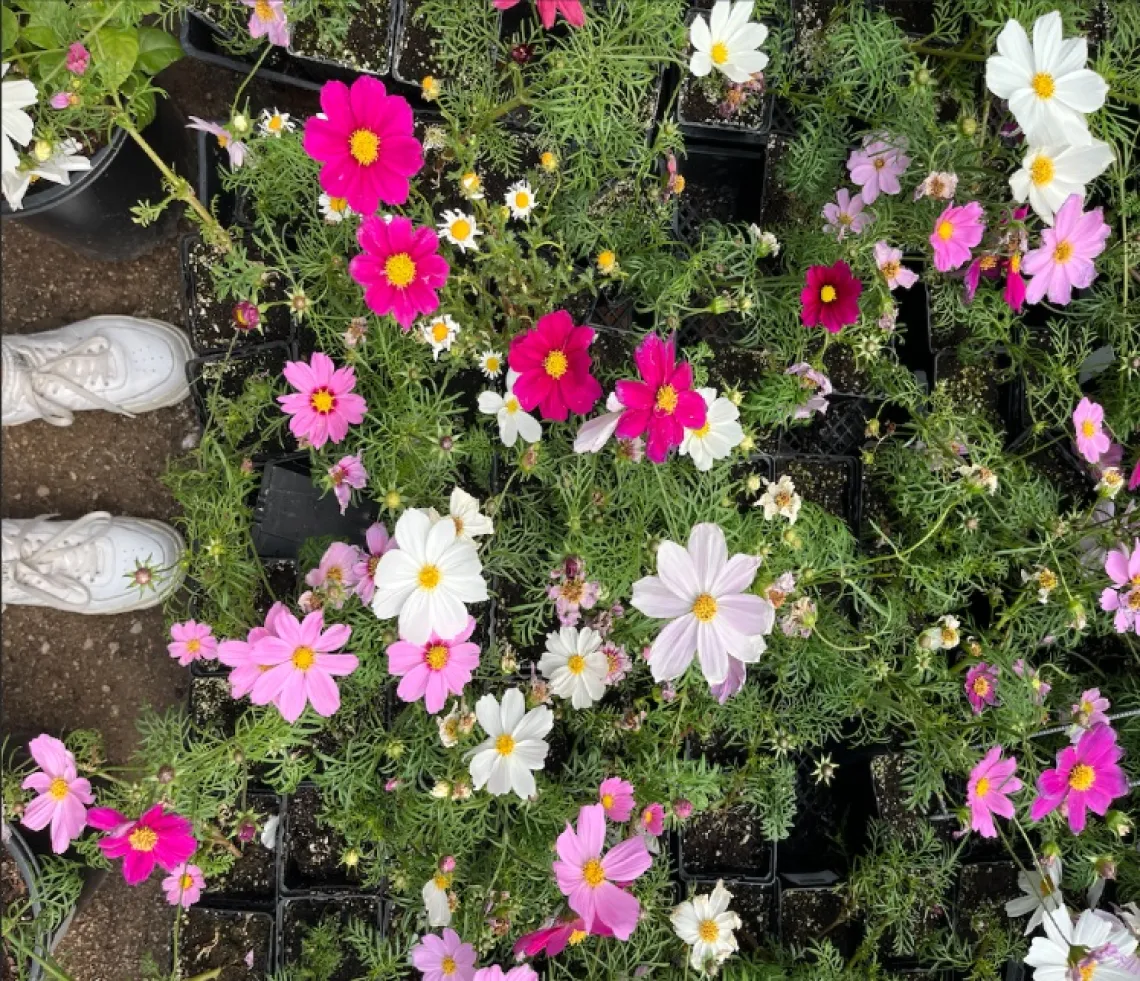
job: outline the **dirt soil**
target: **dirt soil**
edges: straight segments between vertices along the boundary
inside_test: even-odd
[[[22,744],[41,731],[60,735],[77,728],[98,727],[103,731],[111,764],[126,763],[136,743],[135,722],[143,706],[165,709],[185,701],[190,674],[167,656],[165,623],[161,608],[118,616],[87,617],[28,607],[10,607],[3,611],[0,699],[0,735]],[[194,444],[198,429],[189,399],[178,406],[130,419],[101,412],[79,412],[72,427],[57,428],[38,421],[3,431],[0,515],[17,519],[53,513],[72,520],[96,508],[123,515],[170,520],[176,505],[158,480],[169,458]],[[0,329],[5,333],[33,334],[97,314],[125,314],[163,319],[184,328],[177,235],[131,263],[114,263],[89,260],[15,222],[5,220],[0,238]],[[170,907],[164,902],[157,872],[145,885],[131,889],[116,874],[109,875],[90,905],[80,912],[55,955],[75,981],[138,981],[144,957],[169,966]],[[181,114],[214,118],[225,116],[241,77],[185,58],[157,78]],[[274,106],[302,120],[318,108],[316,93],[277,90],[255,81],[247,89],[252,114]],[[193,174],[191,160],[178,161],[180,173]],[[184,220],[177,232],[190,230]]]

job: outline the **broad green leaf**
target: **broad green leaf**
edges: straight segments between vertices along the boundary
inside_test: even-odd
[[[6,6],[0,9],[0,50],[7,51],[13,48],[19,33],[19,23],[17,15]]]
[[[138,55],[135,68],[149,75],[156,74],[181,57],[183,53],[179,41],[165,31],[141,26],[138,31]]]
[[[108,88],[117,90],[130,75],[134,67],[139,51],[139,41],[137,32],[133,30],[106,27],[99,29],[94,38],[94,62],[105,84]]]
[[[25,27],[22,33],[23,38],[35,47],[43,49],[52,48],[58,46],[54,30],[48,26],[40,25],[30,25]]]
[[[65,46],[72,40],[69,7],[66,3],[41,3],[30,8],[24,36],[31,37],[34,29],[39,40],[32,41],[39,47],[50,48]]]

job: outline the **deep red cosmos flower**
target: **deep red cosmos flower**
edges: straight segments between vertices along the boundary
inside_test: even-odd
[[[812,266],[807,270],[805,287],[801,293],[802,312],[801,316],[803,325],[809,327],[823,325],[830,333],[838,333],[843,326],[855,323],[859,316],[858,299],[862,290],[862,284],[854,275],[846,262],[838,261],[831,266]]]
[[[591,374],[592,359],[586,350],[596,335],[592,328],[575,325],[568,311],[558,310],[541,317],[534,328],[512,340],[508,357],[509,367],[520,374],[512,390],[523,409],[529,412],[538,407],[543,419],[565,421],[569,411],[581,414],[589,413],[602,394],[601,384]]]
[[[648,431],[646,454],[656,464],[664,461],[670,449],[681,444],[685,429],[700,429],[707,422],[707,406],[700,394],[692,389],[692,369],[688,362],[677,363],[674,340],[664,341],[656,335],[648,335],[639,346],[633,356],[643,381],[619,381],[616,387],[616,396],[624,408],[615,432],[619,438],[631,439]]]

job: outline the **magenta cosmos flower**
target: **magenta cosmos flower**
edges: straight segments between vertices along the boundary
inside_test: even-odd
[[[1063,748],[1058,755],[1056,768],[1044,771],[1037,780],[1038,796],[1031,805],[1031,817],[1035,822],[1064,804],[1070,828],[1077,835],[1084,830],[1088,809],[1103,817],[1114,799],[1124,796],[1129,792],[1128,780],[1118,762],[1124,751],[1116,742],[1116,733],[1108,726],[1100,726],[1083,734],[1076,745]]]
[[[199,866],[184,863],[173,870],[162,882],[162,886],[167,902],[171,905],[187,908],[198,902],[205,885],[205,878]]]
[[[474,981],[476,953],[472,945],[463,943],[458,933],[448,928],[443,930],[442,937],[426,933],[411,950],[411,962],[423,974],[423,981]]]
[[[371,603],[375,590],[375,572],[381,558],[387,551],[398,547],[397,543],[383,524],[377,522],[369,527],[365,535],[367,552],[361,554],[360,559],[352,571],[357,580],[355,592],[365,605]]]
[[[863,202],[868,205],[873,203],[880,194],[897,194],[901,189],[899,178],[909,165],[910,159],[903,152],[903,147],[891,143],[884,139],[869,136],[864,138],[862,150],[852,151],[847,163],[852,182],[860,186]]]
[[[886,282],[889,289],[893,290],[900,287],[909,289],[919,278],[918,274],[902,265],[902,253],[900,249],[892,247],[885,241],[878,241],[874,247],[874,255],[875,261]]]
[[[859,317],[858,299],[862,290],[862,284],[854,275],[846,262],[838,261],[831,266],[816,265],[807,269],[805,286],[801,293],[801,319],[804,326],[809,327],[822,325],[831,333],[838,333],[843,326],[855,323]]]
[[[68,49],[65,63],[68,71],[77,75],[84,75],[90,63],[90,53],[81,42],[72,42]]]
[[[519,957],[533,957],[543,953],[549,958],[557,956],[570,944],[579,942],[589,935],[609,937],[614,935],[601,921],[595,920],[592,930],[586,930],[583,918],[576,916],[563,916],[536,931],[524,935],[514,944],[513,953]]]
[[[1023,783],[1015,776],[1017,761],[1015,757],[1003,758],[1001,746],[994,746],[972,770],[967,787],[967,801],[970,812],[970,826],[983,837],[994,838],[997,834],[993,818],[994,814],[1009,819],[1015,815],[1014,807],[1008,796],[1022,789]]]
[[[480,647],[468,641],[476,627],[475,618],[468,617],[467,625],[454,637],[442,638],[433,632],[424,644],[415,644],[401,639],[388,647],[389,673],[401,679],[396,693],[402,701],[411,703],[423,698],[427,712],[434,715],[443,708],[449,695],[461,695],[479,664]]]
[[[872,215],[864,213],[864,200],[861,194],[856,194],[852,197],[845,187],[837,191],[837,201],[825,204],[822,213],[827,222],[823,230],[830,234],[834,234],[841,242],[848,232],[857,236],[873,219]]]
[[[1081,399],[1072,416],[1072,421],[1075,429],[1077,449],[1088,462],[1096,464],[1109,449],[1111,444],[1111,437],[1103,430],[1104,408],[1086,397]]]
[[[556,843],[558,858],[553,864],[556,879],[571,908],[581,916],[588,932],[597,921],[608,927],[619,940],[627,941],[637,924],[640,911],[639,900],[618,885],[627,885],[642,875],[652,865],[652,858],[640,836],[627,839],[603,854],[606,826],[604,810],[601,804],[583,806],[579,812],[576,829],[568,823]]]
[[[477,970],[473,981],[539,981],[539,977],[533,968],[527,965],[520,965],[504,970],[501,966],[494,965]]]
[[[249,33],[252,38],[267,36],[270,44],[287,48],[290,42],[290,34],[284,8],[284,0],[241,0],[244,4],[252,10],[248,26]]]
[[[324,165],[320,172],[320,186],[330,197],[346,199],[352,210],[366,216],[372,216],[379,204],[400,205],[405,203],[409,194],[410,180],[423,166],[423,149],[413,135],[413,114],[407,101],[402,97],[388,95],[382,81],[367,75],[360,75],[350,87],[339,81],[330,81],[321,88],[321,107],[326,118],[312,117],[306,121],[302,144],[307,154]]]
[[[247,695],[252,689],[256,681],[265,673],[265,669],[255,657],[254,652],[257,644],[266,637],[276,636],[276,621],[281,614],[289,612],[283,602],[275,602],[267,613],[264,626],[255,627],[248,632],[246,641],[225,640],[220,643],[218,650],[218,661],[231,668],[229,679],[232,697],[236,699]]]
[[[998,668],[982,661],[968,669],[964,687],[971,707],[975,714],[980,714],[987,706],[997,704],[997,694]]]
[[[1097,276],[1093,260],[1103,252],[1111,230],[1104,220],[1102,209],[1098,207],[1087,213],[1083,213],[1081,196],[1073,193],[1055,214],[1053,228],[1043,228],[1040,247],[1027,253],[1021,263],[1022,270],[1031,278],[1026,288],[1026,301],[1031,304],[1039,303],[1045,296],[1058,305],[1068,305],[1073,287],[1082,288],[1089,286]]]
[[[357,454],[343,457],[327,471],[342,516],[350,503],[352,489],[362,489],[367,485],[368,473],[362,462],[361,456]]]
[[[944,272],[959,268],[970,260],[971,250],[981,242],[985,229],[984,212],[981,204],[975,201],[963,206],[950,205],[941,214],[937,220],[929,240],[933,248],[935,268]]]
[[[663,804],[654,802],[647,805],[639,811],[634,827],[637,832],[650,835],[657,838],[664,832],[664,818],[665,814]]]
[[[189,620],[183,623],[174,623],[169,630],[173,642],[167,645],[170,656],[177,659],[180,666],[185,667],[198,660],[213,660],[217,653],[218,643],[213,635],[211,625]]]
[[[632,784],[620,778],[611,777],[602,781],[599,787],[599,802],[602,806],[606,816],[609,820],[619,823],[624,823],[630,819],[635,804],[634,791]]]
[[[1101,610],[1115,613],[1114,625],[1118,633],[1125,633],[1133,629],[1140,636],[1140,537],[1134,540],[1131,553],[1124,544],[1106,554],[1104,569],[1115,586],[1105,588],[1100,598]]]
[[[570,411],[580,414],[587,414],[602,396],[601,384],[591,374],[592,359],[587,350],[596,335],[592,328],[575,325],[568,311],[557,310],[540,318],[534,328],[512,340],[508,356],[509,367],[519,373],[513,391],[523,409],[529,412],[539,407],[542,419],[564,421]]]
[[[670,449],[682,444],[685,429],[700,429],[707,421],[707,406],[700,394],[692,389],[692,369],[688,362],[676,362],[674,339],[664,341],[653,333],[644,339],[635,351],[634,359],[642,381],[618,381],[615,396],[623,408],[615,431],[619,439],[632,439],[648,432],[647,455],[651,461],[659,463],[664,461]]]
[[[314,352],[308,364],[298,361],[287,362],[283,372],[286,379],[298,392],[276,398],[285,413],[290,416],[290,430],[297,439],[306,439],[317,450],[328,442],[339,443],[346,437],[349,425],[362,423],[367,407],[364,397],[352,392],[355,385],[355,371],[349,366],[338,368],[328,356],[320,352]]]
[[[732,660],[748,663],[757,661],[767,646],[762,636],[772,632],[776,611],[768,599],[748,593],[761,559],[743,554],[728,556],[724,532],[717,524],[703,523],[692,528],[686,549],[667,539],[657,548],[657,576],[645,577],[634,583],[631,605],[647,616],[670,620],[654,640],[647,657],[655,681],[668,681],[683,675],[696,653],[704,676],[712,686],[726,681]]]
[[[54,853],[61,854],[67,850],[71,841],[81,835],[87,820],[86,806],[94,802],[89,781],[78,776],[74,756],[59,739],[42,733],[30,741],[28,747],[34,761],[40,769],[26,777],[22,784],[22,789],[35,791],[39,795],[26,806],[20,822],[29,829],[37,831],[51,824],[51,846]]]
[[[536,6],[544,28],[549,29],[553,27],[557,13],[561,13],[568,23],[575,27],[582,27],[585,22],[585,13],[583,7],[582,0],[535,0]],[[521,0],[493,0],[493,4],[496,9],[503,10],[509,9],[517,5]]]
[[[357,233],[358,242],[365,252],[350,261],[349,270],[352,278],[365,289],[365,302],[373,312],[381,316],[391,314],[405,332],[409,330],[417,315],[432,313],[439,305],[437,292],[446,283],[450,270],[448,263],[438,253],[439,243],[435,230],[426,226],[415,228],[409,218],[395,217],[386,220],[375,216],[364,220]]]
[[[88,826],[109,832],[98,844],[107,859],[123,858],[122,869],[125,881],[130,885],[137,885],[149,877],[156,864],[168,872],[172,872],[187,861],[194,854],[198,844],[192,833],[192,826],[189,820],[173,812],[167,813],[163,804],[158,803],[136,820],[132,820],[112,808],[93,808],[87,813]]]
[[[254,684],[250,696],[252,703],[262,705],[274,702],[287,722],[296,722],[309,702],[320,716],[328,717],[335,713],[340,705],[339,691],[333,677],[350,675],[359,665],[354,654],[336,654],[350,639],[351,627],[337,623],[324,630],[323,613],[318,610],[308,614],[301,623],[288,611],[280,612],[274,622],[275,634],[262,638],[254,647],[253,655],[256,662],[269,667]]]

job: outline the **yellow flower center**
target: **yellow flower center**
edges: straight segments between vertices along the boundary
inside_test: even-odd
[[[1041,155],[1035,159],[1030,168],[1030,174],[1031,180],[1035,185],[1040,186],[1048,184],[1052,182],[1054,178],[1054,165],[1052,160],[1048,157]]]
[[[180,888],[184,891],[191,889],[194,885],[194,881],[192,876],[188,874],[183,874],[179,881]]]
[[[990,785],[988,778],[982,777],[976,782],[975,792],[977,797],[984,797],[988,792]]]
[[[328,206],[330,210],[339,213],[345,211],[347,207],[347,198],[331,196],[328,201]]]
[[[349,142],[350,154],[356,162],[363,166],[370,166],[378,160],[380,143],[378,135],[367,129],[358,129],[351,134]]]
[[[267,20],[271,21],[276,19],[272,8],[268,0],[256,0],[255,7],[255,13],[258,18],[264,21]]]
[[[385,274],[391,285],[397,288],[403,288],[409,285],[414,279],[416,275],[416,265],[410,256],[406,253],[398,253],[389,257],[385,264]]]
[[[1070,772],[1069,783],[1071,789],[1078,791],[1087,791],[1094,785],[1096,776],[1095,771],[1091,766],[1082,763],[1074,766]]]
[[[851,215],[845,212],[841,212],[838,219],[839,223],[844,226],[849,226],[853,223],[853,219]]]
[[[712,919],[707,919],[700,922],[698,929],[698,934],[701,940],[706,943],[713,943],[718,940],[720,933],[717,923]]]
[[[901,266],[900,261],[891,260],[886,262],[882,265],[881,270],[884,275],[888,280],[896,278],[900,272]]]
[[[885,158],[881,156],[876,156],[873,161],[873,165],[876,170],[880,170],[884,168],[886,164]]]
[[[953,223],[947,220],[943,220],[937,227],[937,234],[943,241],[947,241],[953,237],[954,231]]]
[[[507,397],[505,401],[505,409],[510,416],[518,412],[520,408],[517,398],[512,395]]]
[[[552,350],[546,357],[543,363],[545,372],[552,378],[557,380],[564,376],[568,369],[568,359],[564,352],[560,350]]]
[[[1021,258],[1020,254],[1015,253],[1014,255],[1010,257],[1009,266],[1011,272],[1017,274],[1020,270]]]
[[[488,371],[492,373],[497,373],[500,369],[500,361],[498,357],[494,356],[486,357],[485,366]]]
[[[586,662],[584,657],[578,654],[574,654],[567,660],[567,668],[573,675],[579,675],[583,673],[586,666]]]
[[[837,292],[834,286],[829,284],[822,287],[820,293],[820,298],[823,303],[830,303],[835,301],[837,297]]]
[[[450,332],[450,329],[445,321],[437,321],[432,325],[431,332],[433,340],[438,344],[442,344],[447,338]]]
[[[712,422],[706,421],[707,422],[697,429],[691,431],[696,438],[702,439],[706,437],[710,431]]]
[[[686,181],[684,176],[680,174],[676,174],[673,180],[673,189],[675,194],[681,194],[684,190],[686,186]]]
[[[703,623],[708,622],[713,619],[717,612],[718,606],[716,599],[708,593],[702,593],[697,597],[692,606],[692,612],[699,621]]]
[[[710,57],[714,64],[719,65],[725,64],[729,59],[729,47],[723,42],[717,42],[712,45],[710,52]]]
[[[578,945],[590,935],[585,931],[579,930],[573,930],[568,939],[568,943],[573,946]]]
[[[605,272],[612,268],[616,261],[616,254],[611,250],[603,250],[598,256],[597,261],[599,268]]]
[[[424,659],[431,670],[438,671],[442,670],[448,662],[449,658],[449,649],[445,646],[441,644],[429,646]]]
[[[60,801],[66,798],[68,794],[68,783],[61,777],[57,777],[52,780],[48,790],[48,795],[55,800]]]
[[[441,972],[446,976],[450,976],[455,974],[457,970],[457,964],[453,957],[449,955],[443,958],[441,962]]]
[[[394,509],[400,506],[402,499],[398,491],[393,490],[386,493],[385,498],[385,506],[391,509]]]
[[[976,695],[983,697],[989,693],[990,689],[990,684],[986,677],[980,676],[973,681],[973,690]]]
[[[1034,75],[1031,84],[1034,91],[1039,98],[1044,99],[1052,98],[1055,92],[1055,82],[1051,74],[1044,72],[1040,72]]]
[[[1127,596],[1126,608],[1130,611],[1136,611],[1140,610],[1140,588],[1131,590]]]
[[[291,660],[293,665],[298,669],[302,671],[306,671],[312,667],[315,661],[315,652],[311,647],[305,646],[301,646],[294,650]]]
[[[595,858],[588,861],[583,868],[583,877],[586,883],[594,889],[604,882],[606,878],[601,861]]]
[[[1072,258],[1073,252],[1073,246],[1068,240],[1064,240],[1056,245],[1053,258],[1055,262],[1062,264],[1066,263]]]
[[[217,135],[217,140],[219,147],[226,148],[230,142],[228,134],[222,133]]]
[[[1048,896],[1055,892],[1056,887],[1052,880],[1049,876],[1043,876],[1039,887],[1043,896]]]
[[[433,877],[433,881],[437,888],[444,890],[450,887],[450,878],[442,872],[439,872]]]
[[[441,573],[438,567],[434,565],[424,565],[418,573],[418,583],[421,588],[430,591],[438,587],[442,578]]]
[[[278,115],[274,114],[267,122],[267,127],[271,132],[275,132],[281,129],[283,125],[282,118]]]
[[[197,653],[201,647],[201,641],[197,638],[193,638],[186,642],[186,648],[188,653]]]
[[[515,739],[509,734],[503,733],[496,739],[495,748],[498,754],[502,756],[509,756],[515,751]]]
[[[477,174],[473,172],[466,172],[461,178],[461,183],[466,190],[471,191],[476,191],[481,185],[481,181]]]
[[[155,848],[158,842],[158,835],[151,827],[138,827],[129,835],[128,840],[132,849],[142,852],[150,852]]]
[[[601,796],[601,802],[605,810],[611,809],[614,805],[615,801],[613,795],[608,793],[606,793]]]
[[[676,409],[678,402],[678,394],[672,385],[664,385],[658,390],[655,401],[655,405],[656,409],[667,413],[671,413]]]
[[[1038,580],[1041,587],[1050,591],[1056,589],[1058,583],[1058,579],[1055,573],[1045,568],[1038,576]]]
[[[949,646],[954,646],[957,644],[959,635],[957,630],[950,628],[943,627],[940,631],[941,640],[944,645]]]
[[[778,508],[785,508],[791,505],[792,501],[792,493],[786,490],[778,490],[774,496],[774,501]]]
[[[335,399],[331,392],[325,388],[319,388],[312,393],[310,397],[310,404],[312,409],[316,412],[322,414],[326,414],[331,411],[335,403]]]
[[[515,196],[515,207],[520,210],[525,210],[530,206],[531,200],[530,195],[525,191],[518,191]]]
[[[453,221],[450,227],[450,233],[453,238],[459,241],[464,241],[470,237],[472,229],[470,223],[465,219],[458,219]]]
[[[990,255],[985,255],[979,261],[979,267],[981,270],[988,271],[996,267],[997,263],[997,257]]]
[[[550,151],[544,151],[540,157],[540,162],[543,168],[549,171],[554,169],[557,165],[557,157]]]
[[[1078,967],[1078,972],[1080,977],[1080,981],[1092,981],[1098,965],[1098,962],[1094,959],[1090,959],[1087,964],[1082,965]]]

